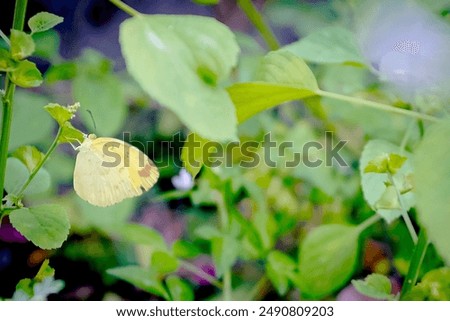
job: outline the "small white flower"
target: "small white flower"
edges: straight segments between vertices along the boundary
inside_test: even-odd
[[[191,189],[194,185],[194,181],[192,177],[188,171],[184,168],[182,168],[179,173],[178,175],[171,177],[171,181],[173,185],[177,190],[186,191]]]

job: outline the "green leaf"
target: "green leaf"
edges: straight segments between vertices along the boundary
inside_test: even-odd
[[[120,230],[125,227],[130,217],[134,212],[136,201],[135,199],[128,199],[108,207],[100,207],[92,205],[78,197],[76,197],[77,210],[88,225],[107,234],[115,233],[119,233]]]
[[[316,63],[353,63],[365,65],[365,61],[363,57],[353,34],[349,31],[340,27],[328,27],[308,35],[304,38],[285,47],[283,49],[291,52],[308,61]]]
[[[10,194],[14,194],[18,193],[23,185],[26,181],[30,175],[30,171],[28,169],[26,165],[16,158],[11,157],[7,159],[5,182],[5,190]],[[25,190],[24,193],[26,196],[39,194],[45,192],[49,189],[51,181],[50,175],[48,173],[45,168],[41,168]]]
[[[165,251],[155,251],[152,255],[151,257],[150,268],[154,271],[158,272],[159,274],[163,275],[177,271],[178,267],[179,267],[179,263],[178,259],[171,254]]]
[[[267,276],[274,286],[277,291],[279,295],[285,295],[289,288],[289,279],[293,274],[297,267],[293,259],[288,256],[282,252],[278,251],[273,251],[269,253],[267,258],[266,271]]]
[[[35,51],[33,55],[34,56],[44,59],[51,62],[60,60],[59,50],[61,42],[59,33],[54,30],[50,30],[41,33],[33,34],[32,36],[35,43]]]
[[[161,234],[157,231],[147,226],[142,225],[134,223],[128,223],[123,225],[115,231],[122,239],[133,244],[150,245],[153,249],[162,251],[160,250],[168,251],[167,245],[164,239]]]
[[[347,226],[334,224],[332,225],[325,225],[318,227],[309,233],[300,245],[299,252],[299,273],[295,282],[305,296],[314,299],[319,299],[331,294],[345,284],[350,279],[354,272],[356,267],[358,256],[358,243],[359,231],[357,227]]]
[[[41,85],[42,81],[42,76],[40,72],[34,63],[27,60],[23,61],[20,61],[17,66],[10,74],[10,78],[12,82],[21,87],[26,88],[37,87]]]
[[[204,147],[209,141],[201,137],[195,133],[190,133],[187,138],[183,146],[181,155],[181,159],[183,163],[183,167],[195,178],[200,171],[204,163]]]
[[[215,238],[219,238],[223,235],[222,234],[216,227],[209,225],[201,225],[195,229],[194,234],[201,239],[206,240],[211,240]]]
[[[0,48],[0,71],[11,71],[15,69],[17,64],[11,57],[11,55],[9,51],[3,48]]]
[[[49,101],[46,97],[23,90],[16,90],[14,101],[14,111],[11,129],[11,137],[9,147],[9,151],[13,151],[23,145],[47,144],[53,135],[54,123],[47,113],[43,110],[42,106],[46,105]],[[2,105],[1,99],[0,101],[0,105]]]
[[[11,45],[11,55],[14,60],[21,60],[29,56],[33,53],[35,49],[35,45],[31,35],[28,34],[22,31],[12,29],[10,37]]]
[[[392,176],[397,189],[401,192],[407,184],[408,178],[413,172],[412,163],[412,154],[400,150],[400,147],[383,140],[371,140],[365,146],[360,159],[360,164],[361,184],[365,200],[375,210],[389,223],[401,216],[402,210],[399,208],[400,202],[393,200],[396,190],[389,187],[389,178],[387,172],[396,172]],[[400,196],[401,200],[401,204],[406,208],[403,209],[407,211],[415,204],[415,196],[413,192],[405,192]]]
[[[425,274],[420,283],[413,287],[410,292],[405,295],[404,300],[413,301],[450,301],[450,267],[443,267],[438,269],[432,270]]]
[[[50,84],[63,80],[70,80],[74,78],[77,74],[77,65],[73,62],[64,62],[64,63],[53,65],[46,71],[45,76],[46,81]]]
[[[158,278],[158,274],[153,271],[137,266],[129,265],[131,266],[127,266],[119,267],[107,270],[107,273],[125,281],[143,290],[148,292],[162,297],[167,300],[171,299],[170,298],[167,292],[162,283]]]
[[[85,137],[83,132],[72,126],[72,124],[68,122],[67,121],[61,129],[61,135],[59,139],[59,143],[66,143],[83,142],[83,141]]]
[[[175,256],[181,258],[193,258],[200,254],[201,252],[199,248],[192,243],[182,240],[176,240],[173,245],[172,249]]]
[[[120,43],[128,71],[148,94],[173,111],[190,130],[208,139],[220,141],[227,141],[236,139],[236,117],[232,102],[226,92],[219,84],[226,80],[237,61],[237,57],[239,50],[232,32],[225,26],[216,20],[208,17],[195,16],[147,15],[140,15],[129,19],[122,23],[120,30]]]
[[[71,120],[75,114],[72,112],[67,108],[55,103],[51,103],[44,106],[44,108],[50,115],[53,118],[57,121],[60,126],[63,126],[66,122]]]
[[[238,241],[234,236],[230,235],[223,235],[225,236],[213,238],[211,241],[211,247],[212,257],[216,270],[216,272],[218,277],[222,276],[225,271],[233,266],[239,254],[240,250],[240,245]]]
[[[277,51],[269,53],[263,60],[263,64],[259,72],[259,82],[243,83],[233,85],[227,89],[230,96],[236,108],[236,112],[239,124],[262,111],[287,101],[314,96],[318,88],[317,82],[314,75],[303,60],[288,52]]]
[[[43,158],[44,154],[39,151],[36,147],[32,146],[22,146],[13,152],[12,156],[18,159],[27,167],[28,171],[32,171],[36,166]]]
[[[61,17],[47,12],[40,12],[31,17],[28,21],[28,25],[32,33],[42,32],[50,29],[63,22],[65,20]]]
[[[175,275],[170,275],[172,276],[167,277],[166,282],[167,287],[169,291],[171,297],[173,301],[190,301],[194,300],[194,293],[192,288],[189,284],[188,282],[187,282]]]
[[[219,3],[221,1],[219,0],[193,0],[194,3],[201,5],[215,5]]]
[[[100,136],[115,136],[121,129],[127,116],[128,111],[122,86],[118,78],[114,75],[110,73],[105,74],[98,72],[80,71],[77,76],[73,81],[73,94],[75,101],[79,101],[82,107],[80,114],[81,119],[90,132],[95,132]],[[95,121],[95,127],[91,115],[85,110],[90,110]]]
[[[391,294],[392,287],[391,282],[388,277],[378,274],[373,274],[369,275],[363,280],[352,280],[353,285],[357,291],[364,295],[375,299],[386,300],[393,300],[395,295]]]
[[[415,189],[417,200],[418,217],[419,221],[426,229],[430,239],[443,259],[450,265],[450,236],[447,229],[450,225],[450,209],[449,205],[450,189],[450,122],[446,121],[441,123],[436,124],[428,128],[424,138],[415,152]]]
[[[387,209],[387,210],[394,209],[401,209],[401,206],[397,195],[397,191],[395,187],[391,185],[389,187],[388,185],[378,201],[374,204],[374,206],[376,210],[380,210]]]
[[[20,233],[37,246],[43,249],[52,249],[61,247],[62,243],[66,240],[69,233],[70,226],[67,214],[64,208],[58,205],[48,204],[30,208],[23,208],[12,211],[9,216],[11,223]]]

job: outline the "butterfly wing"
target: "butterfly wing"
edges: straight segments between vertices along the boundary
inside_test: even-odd
[[[77,156],[74,175],[74,188],[78,195],[93,205],[102,206],[108,206],[119,202],[126,198],[137,196],[150,189],[156,182],[159,176],[157,168],[149,158],[137,148],[120,140],[112,138],[100,137],[92,140],[87,148],[81,148]]]

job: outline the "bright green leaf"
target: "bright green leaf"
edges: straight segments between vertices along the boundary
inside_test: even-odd
[[[293,274],[297,267],[293,259],[288,256],[282,252],[278,251],[273,251],[269,253],[267,258],[266,271],[267,276],[274,286],[280,295],[285,295],[289,287],[289,279]]]
[[[68,121],[72,119],[73,115],[73,113],[67,108],[55,103],[50,103],[52,104],[47,104],[44,108],[50,115],[53,118],[57,121],[60,126],[62,126]]]
[[[10,38],[11,44],[11,54],[12,58],[18,61],[23,59],[29,56],[33,53],[35,49],[35,45],[31,35],[19,30],[12,29]]]
[[[162,283],[158,278],[158,275],[154,272],[148,269],[143,268],[138,266],[131,266],[127,266],[119,267],[107,270],[107,273],[125,281],[130,283],[138,288],[148,292],[162,297],[167,300],[170,299],[168,294]]]
[[[13,194],[18,193],[23,185],[26,181],[30,175],[30,171],[28,170],[26,165],[16,158],[7,158],[6,172],[5,179],[5,189],[8,193]],[[48,173],[45,168],[41,168],[25,190],[23,195],[33,195],[42,193],[48,190],[50,186],[51,179]]]
[[[450,267],[443,267],[438,269],[432,270],[425,274],[420,283],[413,287],[410,292],[407,293],[403,299],[410,301],[450,301]]]
[[[309,67],[302,59],[289,52],[283,51],[274,51],[276,52],[271,52],[266,55],[263,60],[262,65],[258,73],[257,79],[262,82],[278,84],[294,87],[300,89],[310,90],[312,93],[318,90],[317,80]]]
[[[240,245],[238,241],[234,236],[230,235],[225,235],[222,237],[213,238],[211,242],[212,259],[216,268],[216,272],[219,277],[228,269],[232,267],[236,260],[239,254],[240,250]]]
[[[365,200],[375,210],[389,223],[401,216],[402,212],[398,207],[400,203],[393,200],[395,189],[390,188],[390,191],[385,192],[387,188],[386,183],[389,183],[389,177],[385,170],[397,172],[392,176],[397,189],[400,191],[406,186],[409,175],[413,173],[412,164],[412,154],[400,150],[400,147],[383,140],[371,140],[365,146],[360,159],[361,184]],[[408,192],[401,195],[401,203],[406,211],[410,209],[415,204],[415,197],[413,192]],[[374,171],[366,172],[367,167]],[[385,159],[384,163],[379,160]],[[383,171],[381,173],[376,171]]]
[[[1,48],[0,49],[0,71],[11,71],[15,69],[17,64],[11,57],[11,55],[9,51],[5,49]]]
[[[348,282],[355,270],[358,258],[358,242],[359,232],[357,227],[338,225],[324,225],[316,228],[306,236],[300,245],[299,252],[299,272],[298,277],[295,281],[297,285],[305,296],[315,299],[319,299],[331,294]]]
[[[40,12],[31,17],[28,21],[28,25],[32,33],[42,32],[48,30],[61,23],[64,21],[63,17],[58,16],[51,13],[45,12]]]
[[[27,168],[30,172],[35,168],[38,163],[42,160],[44,155],[37,148],[33,146],[22,146],[13,152],[12,156],[20,160]]]
[[[23,61],[20,61],[14,70],[10,74],[10,78],[12,82],[19,86],[24,88],[37,87],[41,85],[42,81],[42,76],[40,72],[34,63],[27,60]]]
[[[172,275],[166,278],[166,284],[169,291],[171,297],[173,301],[190,301],[194,300],[194,293],[192,288],[189,284],[189,283],[183,280],[177,276],[176,275]]]
[[[153,252],[151,257],[150,268],[154,271],[158,272],[158,273],[163,275],[174,272],[178,269],[179,265],[179,262],[177,258],[165,251],[157,251]]]
[[[99,136],[113,136],[117,134],[122,127],[127,116],[127,108],[122,86],[119,80],[116,76],[110,73],[104,74],[99,73],[83,72],[80,71],[77,76],[73,81],[73,95],[75,100],[80,102],[82,109],[78,112],[84,124],[91,132],[95,132]],[[88,111],[86,110],[91,110],[92,117]],[[96,125],[95,127],[92,118],[93,117]]]
[[[192,243],[182,240],[176,240],[173,245],[173,251],[174,255],[180,258],[193,258],[200,254],[201,252],[199,248]]]
[[[386,300],[390,300],[394,299],[394,295],[390,293],[392,288],[391,281],[386,276],[378,274],[372,274],[367,276],[364,280],[352,280],[352,283],[357,291],[364,295],[375,299]]]
[[[120,30],[120,41],[123,55],[129,72],[147,93],[169,108],[193,131],[208,139],[220,141],[228,141],[236,138],[236,117],[232,102],[224,89],[220,87],[220,83],[226,79],[237,62],[237,56],[239,49],[232,33],[227,27],[212,18],[199,16],[141,15],[129,19],[122,23]]]
[[[183,161],[183,166],[194,178],[199,172],[204,163],[204,146],[209,141],[201,137],[195,133],[190,133],[188,136],[182,149],[181,157],[182,163]]]
[[[430,239],[432,241],[439,253],[448,264],[450,264],[450,236],[448,230],[450,223],[450,209],[449,205],[450,189],[450,122],[446,122],[438,123],[427,129],[425,136],[415,152],[415,189],[417,200],[418,217],[419,221],[426,229]]]
[[[268,54],[263,60],[261,68],[259,72],[258,82],[244,83],[233,85],[227,89],[236,108],[238,122],[241,123],[256,114],[262,111],[287,101],[314,96],[318,88],[317,82],[314,75],[302,59],[288,52],[277,51]]]
[[[83,142],[83,141],[85,137],[83,132],[72,126],[72,124],[68,122],[66,122],[61,129],[61,135],[59,139],[59,143],[70,143],[79,142],[77,143]]]
[[[308,61],[316,63],[349,63],[364,64],[365,62],[354,36],[351,32],[340,27],[327,27],[313,33],[300,40],[285,47],[283,49],[291,52]]]
[[[69,233],[70,225],[67,214],[64,208],[58,205],[46,204],[31,208],[23,208],[12,211],[9,216],[11,223],[20,233],[37,246],[43,249],[52,249],[61,247],[62,243],[66,240]]]

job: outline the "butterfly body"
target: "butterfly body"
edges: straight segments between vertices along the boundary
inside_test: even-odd
[[[78,153],[75,166],[74,177],[74,188],[76,192],[81,198],[94,205],[103,207],[112,205],[125,199],[137,196],[150,189],[156,182],[159,177],[159,173],[157,168],[147,155],[146,155],[137,148],[125,142],[118,139],[106,137],[97,137],[94,135],[88,135],[78,148]]]

